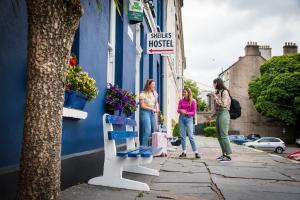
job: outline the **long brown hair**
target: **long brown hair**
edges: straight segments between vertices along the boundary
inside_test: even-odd
[[[149,92],[150,91],[150,87],[153,82],[156,82],[154,80],[150,79],[148,80],[147,80],[143,90],[145,92]]]
[[[186,87],[185,86],[183,90],[187,91],[188,95],[187,99],[189,103],[190,104],[191,104],[193,99],[191,90],[189,89],[191,88]]]
[[[216,85],[217,94],[222,90],[227,90],[229,92],[228,88],[225,86],[223,81],[221,78],[217,78],[213,80],[213,83],[218,85]]]

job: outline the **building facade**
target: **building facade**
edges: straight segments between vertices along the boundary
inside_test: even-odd
[[[183,72],[186,67],[184,47],[183,28],[181,9],[183,6],[183,0],[176,1],[170,0],[165,0],[165,6],[164,4],[166,10],[164,24],[166,32],[175,32],[176,39],[175,40],[176,50],[176,54],[165,56],[163,56],[164,70],[164,84],[164,90],[163,113],[165,114],[166,120],[165,124],[167,128],[167,130],[172,130],[172,119],[176,120],[178,119],[177,106],[182,94],[183,84]],[[167,132],[171,135],[171,131]]]
[[[182,75],[184,64],[183,37],[181,22],[181,7],[184,1],[165,0],[141,1],[144,8],[143,21],[139,23],[133,23],[128,18],[127,12],[122,12],[121,17],[117,12],[114,0],[102,1],[100,12],[95,2],[82,0],[85,13],[80,20],[80,26],[75,35],[72,51],[77,55],[80,66],[96,80],[99,93],[96,99],[87,103],[84,111],[87,115],[86,119],[64,116],[63,121],[61,154],[62,154],[61,176],[62,188],[65,188],[101,174],[104,156],[103,147],[103,130],[102,117],[105,112],[104,100],[108,83],[116,84],[129,91],[137,94],[143,89],[146,79],[155,79],[159,96],[160,109],[164,112],[168,124],[169,118],[176,115],[176,110],[169,111],[167,100],[179,99],[182,82],[176,78]],[[0,82],[0,90],[3,95],[1,106],[2,111],[0,125],[1,138],[0,143],[0,199],[14,199],[18,175],[23,130],[26,88],[27,42],[27,12],[25,0],[20,2],[15,14],[10,0],[2,0],[0,4],[0,10],[3,20],[0,20],[0,65],[2,70]],[[175,54],[171,56],[156,54],[147,54],[146,43],[147,33],[159,31],[176,31],[179,45]],[[121,8],[128,8],[130,0],[126,0],[126,6],[121,5]],[[139,113],[138,109],[134,117],[139,121]],[[170,5],[173,5],[172,14],[169,13]],[[179,24],[177,28],[175,21]]]
[[[286,141],[291,141],[293,135],[287,133],[282,125],[270,119],[263,116],[257,112],[253,103],[249,98],[248,93],[248,85],[250,81],[255,79],[259,76],[260,72],[260,67],[267,59],[271,58],[271,48],[268,46],[260,46],[255,42],[248,42],[245,48],[245,56],[240,57],[238,61],[233,64],[219,75],[224,81],[226,87],[230,90],[232,97],[236,98],[240,103],[242,110],[241,117],[230,122],[230,133],[239,133],[244,135],[253,134],[259,134],[262,136],[269,136],[278,137]],[[288,52],[290,52],[292,47],[290,44]]]

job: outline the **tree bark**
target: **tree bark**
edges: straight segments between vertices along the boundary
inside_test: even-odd
[[[61,142],[62,120],[62,113],[64,97],[64,79],[67,62],[76,29],[78,28],[80,16],[84,13],[79,0],[27,0],[28,22],[28,51],[27,90],[25,110],[25,117],[19,179],[17,199],[35,200],[38,199],[60,199]]]

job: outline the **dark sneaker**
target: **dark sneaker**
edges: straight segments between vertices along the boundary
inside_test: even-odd
[[[183,154],[179,155],[180,158],[187,157],[186,153],[181,153]]]
[[[224,156],[223,154],[222,156],[221,156],[215,159],[218,161],[222,160]]]
[[[201,158],[199,154],[200,153],[195,153],[195,158],[200,159]]]
[[[232,160],[230,156],[222,156],[224,157],[220,160],[218,161],[223,162],[231,162]]]

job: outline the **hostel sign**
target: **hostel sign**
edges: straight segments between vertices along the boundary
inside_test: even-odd
[[[147,53],[150,54],[171,54],[175,53],[175,33],[165,32],[156,32],[154,33],[148,33],[147,36]]]

